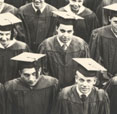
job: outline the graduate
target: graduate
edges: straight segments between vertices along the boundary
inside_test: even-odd
[[[32,2],[28,4],[21,7],[20,8],[18,12],[18,15],[21,19],[23,23],[22,24],[22,28],[19,28],[19,33],[21,37],[22,35],[22,39],[18,39],[21,40],[27,43],[33,52],[37,52],[37,48],[40,43],[48,37],[52,35],[53,35],[53,33],[55,29],[55,23],[52,11],[56,10],[56,8],[44,2],[46,1],[43,0],[32,0]]]
[[[74,57],[80,57],[78,58],[86,57],[90,57],[88,44],[82,39],[79,37],[73,35],[74,32],[73,23],[75,23],[75,19],[74,16],[70,15],[70,16],[66,13],[64,12],[56,11],[56,13],[59,17],[58,18],[56,29],[57,34],[53,36],[48,38],[41,43],[38,50],[39,53],[42,53],[47,55],[44,59],[42,63],[43,65],[43,72],[58,79],[60,83],[61,88],[71,85],[75,83],[74,74],[75,76],[75,71],[77,67],[77,64],[71,59]],[[80,18],[79,16],[78,18]]]
[[[6,109],[6,114],[50,114],[52,107],[53,104],[56,100],[56,98],[58,90],[58,80],[49,76],[42,75],[41,72],[41,68],[40,64],[41,58],[42,58],[46,55],[42,54],[38,54],[34,53],[25,52],[21,54],[12,58],[12,60],[17,61],[19,61],[19,70],[20,78],[17,78],[7,82],[5,85],[6,95],[6,105],[7,111]]]
[[[72,60],[76,61],[79,66],[76,72],[75,78],[76,82],[76,84],[62,89],[59,95],[55,110],[52,114],[110,114],[109,99],[107,94],[105,91],[94,86],[96,82],[97,78],[96,76],[100,71],[102,72],[106,72],[106,69],[104,68],[92,59],[90,58],[75,58]]]
[[[0,0],[0,13],[4,13],[9,12],[13,14],[17,14],[17,8],[12,5],[5,3],[4,0]]]
[[[10,58],[21,53],[25,51],[30,51],[28,46],[24,43],[15,39],[15,38],[17,34],[14,26],[19,23],[21,22],[21,20],[17,18],[17,17],[10,13],[3,13],[1,14],[0,15],[0,82],[3,83],[6,81],[10,80],[14,78],[18,77],[18,75],[17,62],[11,61]]]
[[[78,36],[82,38],[88,43],[89,43],[91,33],[93,29],[98,28],[99,24],[98,26],[98,21],[97,17],[94,12],[84,6],[83,5],[84,0],[69,0],[69,4],[59,9],[62,11],[65,11],[69,13],[70,14],[74,14],[80,16],[84,18],[84,20],[80,20],[76,21],[75,25],[74,26],[74,35]]]
[[[116,73],[117,75],[117,58],[116,60],[117,56],[117,3],[107,6],[103,7],[106,9],[111,12],[110,13],[109,19],[111,24],[100,28],[96,29],[92,32],[90,44],[91,57],[101,64],[106,68],[107,68],[108,72],[109,75],[108,75],[110,78],[114,76]]]

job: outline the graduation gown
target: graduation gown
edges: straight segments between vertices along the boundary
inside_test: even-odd
[[[59,43],[57,39],[57,36],[52,36],[54,37],[49,38],[40,44],[38,51],[40,53],[46,54],[46,56],[43,61],[42,63],[43,67],[43,72],[58,79],[61,87],[63,87],[71,85],[75,83],[75,74],[77,69],[77,65],[79,65],[71,59],[74,58],[81,57],[81,58],[85,57],[89,57],[89,50],[88,46],[86,42],[80,38],[75,36],[72,37],[72,40],[69,46],[66,51],[63,50]]]
[[[23,82],[21,78],[15,79],[10,81],[5,85],[6,93],[7,98],[6,99],[7,107],[6,114],[50,114],[52,106],[55,101],[58,89],[58,83],[57,79],[47,76],[41,76],[39,80],[35,86],[31,89],[25,82]]]
[[[53,114],[110,114],[109,111],[110,111],[109,108],[109,99],[106,93],[102,90],[100,90],[94,87],[92,91],[83,103],[77,91],[76,90],[76,85],[72,85],[74,86],[70,86],[65,88],[60,92],[58,100],[56,106],[55,110]]]
[[[116,95],[117,89],[117,80],[112,79],[110,80],[109,80],[107,84],[106,84],[104,88],[107,92],[109,96],[110,102],[110,114],[117,114],[117,106],[116,108],[117,104],[117,99]]]
[[[21,40],[27,43],[33,52],[36,52],[37,50],[37,46],[45,39],[53,34],[53,31],[55,31],[55,23],[52,11],[57,9],[52,6],[48,4],[46,4],[46,6],[43,12],[39,14],[36,13],[38,12],[35,12],[32,6],[32,3],[30,3],[28,4],[23,6],[19,9],[18,13],[19,19],[20,17],[23,23],[22,24],[22,29],[20,28],[19,30],[21,35],[21,33],[22,33],[24,37],[21,37],[23,38],[18,40]]]
[[[90,44],[91,57],[98,62],[104,66],[110,74],[115,75],[117,72],[117,39],[111,29],[111,25],[107,25],[109,26],[102,27],[93,31],[92,34]]]
[[[82,38],[88,43],[89,43],[90,37],[92,30],[95,30],[93,29],[98,28],[99,24],[98,26],[98,21],[97,17],[94,12],[93,12],[89,9],[85,7],[84,11],[79,14],[76,15],[80,16],[84,18],[83,20],[81,19],[82,20],[79,19],[74,22],[74,35],[78,36]],[[69,12],[70,9],[71,10],[69,6],[68,4],[67,6],[60,8],[61,11],[65,11]],[[70,11],[70,13],[71,12],[73,11]]]
[[[4,48],[0,48],[0,82],[3,83],[14,78],[18,77],[18,65],[16,61],[9,60],[11,59],[11,58],[25,51],[29,51],[29,50],[28,46],[24,43],[16,40],[16,42],[12,45],[10,47],[3,49]]]
[[[30,2],[32,0],[5,0],[5,2],[14,6],[18,8],[21,6],[26,4],[26,2]]]
[[[5,114],[5,93],[3,85],[0,83],[0,114]]]
[[[0,13],[4,13],[9,12],[15,15],[17,14],[17,8],[9,4],[5,3],[4,2],[4,6],[1,12]]]

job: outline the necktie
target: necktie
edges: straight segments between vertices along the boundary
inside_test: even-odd
[[[81,97],[82,102],[84,102],[86,99],[86,95],[82,94]]]
[[[36,13],[38,14],[36,15],[40,15],[41,13],[39,9],[38,9]]]
[[[62,48],[64,51],[67,50],[67,44],[65,42],[62,47]]]

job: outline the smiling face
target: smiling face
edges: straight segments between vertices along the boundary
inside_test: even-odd
[[[22,69],[20,73],[21,75],[21,77],[25,83],[26,83],[30,86],[33,86],[37,84],[35,83],[37,83],[39,79],[36,75],[36,71],[35,68],[26,68]]]
[[[80,10],[79,9],[83,4],[83,0],[69,0],[69,3],[72,10],[76,11]]]
[[[11,40],[10,41],[11,37],[11,31],[1,31],[0,29],[0,42],[3,46],[7,47],[8,44],[9,46],[9,44]]]
[[[45,0],[32,0],[32,1],[34,5],[37,9],[41,9],[43,7],[44,1]]]
[[[60,41],[64,43],[68,43],[67,42],[72,39],[73,31],[73,25],[68,25],[60,24],[58,28],[57,29],[58,36]]]
[[[77,82],[76,80],[79,91],[83,94],[86,94],[90,92],[91,91],[93,87],[96,82],[96,77],[86,77],[80,73],[78,71],[76,74],[76,78]]]

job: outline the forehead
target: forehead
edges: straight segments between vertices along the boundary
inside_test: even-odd
[[[24,73],[28,73],[29,74],[33,72],[36,72],[35,68],[26,68],[22,69],[23,74]]]
[[[60,24],[58,28],[59,29],[69,30],[73,30],[73,25],[70,25]]]

